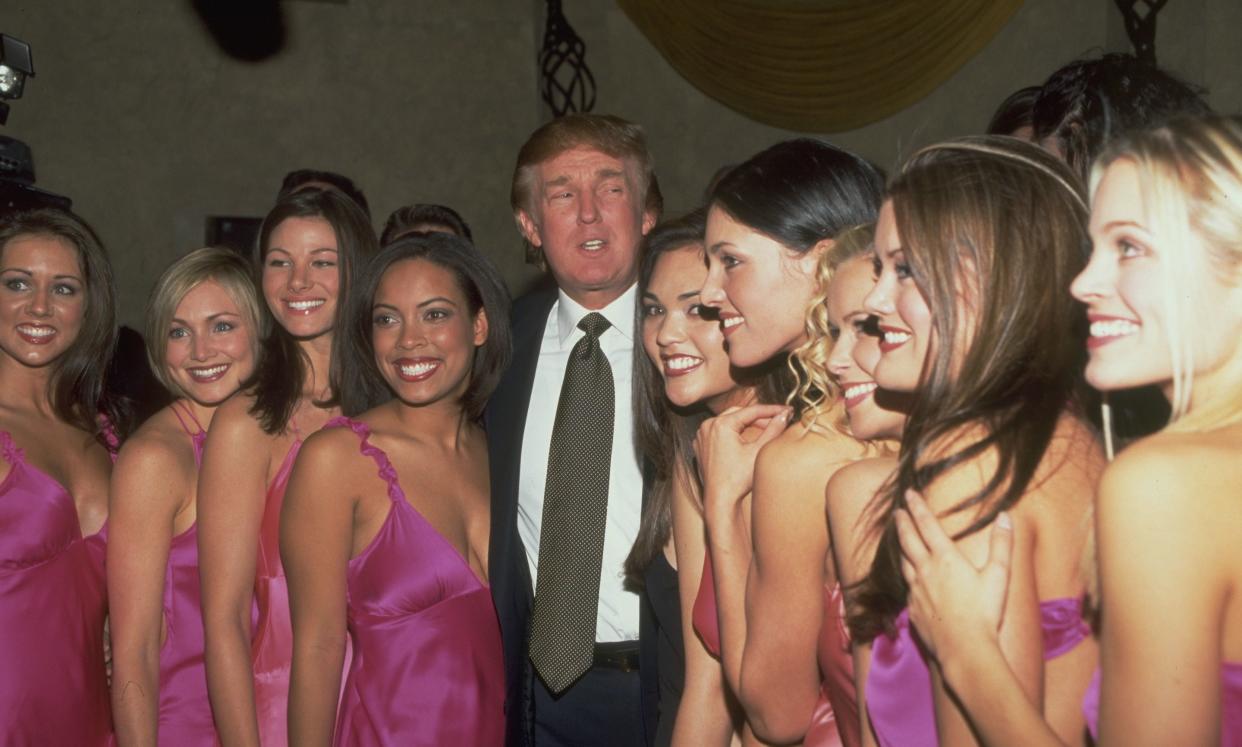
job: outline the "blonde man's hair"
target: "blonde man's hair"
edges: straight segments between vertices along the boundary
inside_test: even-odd
[[[171,264],[159,278],[148,302],[146,312],[146,342],[148,361],[157,380],[177,397],[190,397],[168,372],[165,360],[168,344],[169,328],[178,306],[189,293],[204,282],[213,281],[219,284],[234,301],[251,336],[251,350],[257,357],[262,336],[260,303],[252,271],[248,261],[230,249],[218,247],[208,247],[193,251]]]

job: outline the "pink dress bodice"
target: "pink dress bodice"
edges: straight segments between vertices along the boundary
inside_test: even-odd
[[[164,583],[163,612],[166,634],[159,658],[159,691],[158,734],[161,745],[196,747],[213,747],[216,737],[207,689],[196,527],[195,523],[171,539]],[[174,403],[173,410],[191,440],[196,468],[200,466],[206,433],[190,411]]]
[[[370,431],[364,423],[336,417],[327,427],[349,427],[360,439],[360,452],[375,461],[393,504],[375,539],[347,566],[347,622],[354,650],[337,720],[335,744],[355,746],[388,745],[472,745],[483,747],[504,743],[504,671],[499,623],[488,586],[481,582],[464,558],[407,500],[387,455],[369,442]]]
[[[103,655],[103,629],[106,612],[106,590],[103,564],[106,534],[102,531],[83,539],[74,499],[61,484],[25,461],[24,455],[7,432],[0,431],[0,455],[12,467],[0,486],[0,663],[0,734],[5,745],[78,745],[86,747],[106,744],[111,733],[110,702]]]
[[[866,702],[871,724],[881,747],[936,747],[938,743],[930,672],[909,622],[909,610],[903,610],[894,622],[893,634],[877,636],[872,643],[872,654],[866,689]],[[1044,660],[1050,660],[1068,652],[1090,636],[1090,629],[1082,619],[1080,600],[1072,598],[1060,598],[1041,602],[1039,606]]]
[[[292,635],[287,584],[280,556],[279,541],[280,516],[287,484],[302,443],[300,435],[292,444],[267,491],[259,535],[254,598],[258,609],[258,622],[254,630],[252,649],[255,703],[261,744],[265,747],[282,747],[287,744],[287,706],[292,656]]]
[[[857,701],[853,678],[853,665],[848,636],[843,623],[844,608],[839,585],[824,586],[824,618],[817,647],[817,656],[822,678],[820,694],[803,741],[805,747],[855,747],[861,743],[857,713]],[[720,657],[719,621],[714,586],[714,572],[709,552],[705,558],[700,586],[692,611],[694,630],[712,656]]]

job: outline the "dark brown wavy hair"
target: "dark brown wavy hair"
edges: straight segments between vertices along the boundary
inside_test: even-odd
[[[378,252],[376,236],[365,214],[350,198],[334,190],[309,189],[292,193],[279,200],[264,219],[255,251],[255,271],[260,276],[272,233],[285,220],[295,217],[321,217],[332,226],[337,242],[340,279],[329,373],[330,393],[328,400],[317,404],[327,407],[338,403],[341,382],[344,351],[338,333],[346,327],[348,320],[348,298],[353,279],[363,265]],[[301,396],[309,363],[294,337],[276,322],[267,306],[263,304],[265,333],[254,375],[244,385],[255,397],[250,413],[257,418],[266,434],[276,434],[284,431]]]
[[[888,630],[907,602],[908,590],[900,570],[901,552],[894,521],[895,510],[905,507],[906,490],[924,490],[948,470],[992,452],[998,465],[978,492],[963,497],[949,512],[976,510],[979,516],[956,537],[967,536],[989,525],[999,513],[1014,506],[1027,490],[1048,447],[1060,416],[1079,396],[1086,356],[1086,320],[1081,308],[1070,300],[1069,287],[1087,257],[1087,208],[1082,185],[1071,169],[1038,147],[1010,138],[977,136],[925,147],[906,163],[889,188],[899,233],[914,281],[931,310],[934,345],[925,362],[901,445],[897,470],[867,509],[872,531],[879,534],[878,548],[868,575],[855,586],[847,621],[856,640],[867,641]]]

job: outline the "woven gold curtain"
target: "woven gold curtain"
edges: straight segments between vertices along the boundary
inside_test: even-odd
[[[795,131],[838,132],[856,128],[892,115],[927,95],[985,46],[1021,5],[1023,0],[618,0],[618,4],[676,70],[705,94],[758,121]]]

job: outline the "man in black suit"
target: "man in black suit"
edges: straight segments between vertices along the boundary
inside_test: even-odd
[[[571,115],[545,124],[533,133],[518,155],[510,200],[521,234],[542,253],[555,287],[520,298],[513,306],[514,359],[486,411],[492,490],[490,582],[504,637],[508,745],[634,745],[649,742],[655,719],[653,639],[639,633],[650,624],[639,596],[623,588],[623,563],[637,535],[643,494],[642,472],[633,444],[631,373],[635,348],[636,278],[641,240],[658,219],[662,202],[642,128],[613,116]]]

